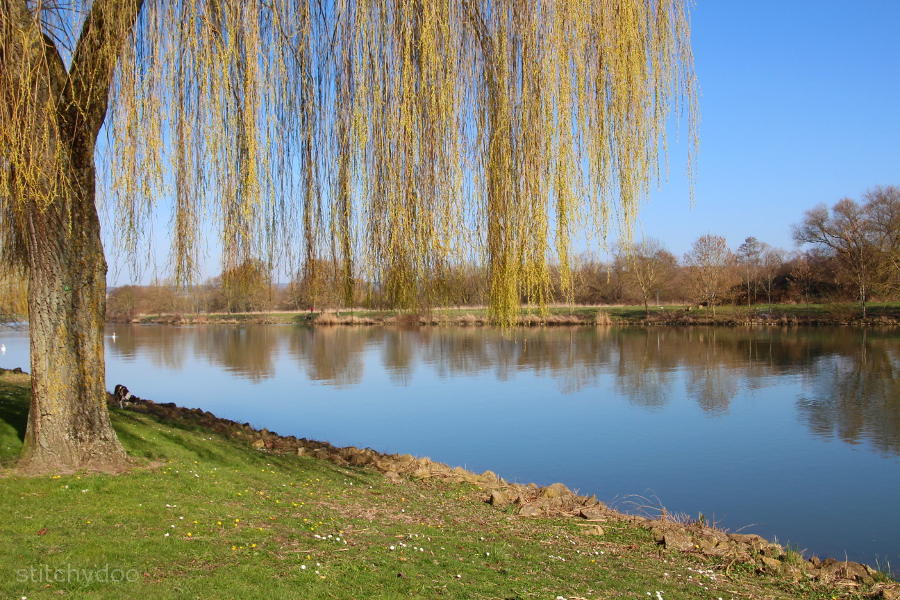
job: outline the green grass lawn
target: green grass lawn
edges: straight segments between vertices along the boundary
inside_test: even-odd
[[[0,554],[0,597],[34,599],[74,595],[87,598],[542,598],[630,598],[699,599],[848,597],[853,590],[833,589],[806,580],[794,584],[775,573],[760,573],[757,566],[661,549],[647,530],[627,521],[609,520],[599,536],[592,525],[576,518],[525,518],[489,506],[477,485],[433,479],[391,482],[375,470],[339,466],[322,460],[251,449],[247,442],[137,412],[113,410],[113,424],[136,465],[128,473],[25,476],[12,469],[21,446],[28,400],[27,376],[0,377]]]

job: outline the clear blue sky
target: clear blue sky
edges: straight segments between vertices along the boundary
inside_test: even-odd
[[[702,92],[699,154],[695,204],[691,209],[683,162],[685,143],[671,150],[669,182],[651,196],[642,213],[643,233],[661,240],[679,258],[699,236],[709,233],[723,236],[733,250],[748,236],[791,250],[790,224],[799,222],[806,210],[822,202],[831,205],[844,197],[858,199],[865,190],[876,185],[900,185],[900,0],[757,0],[753,2],[698,0],[692,14],[692,43],[696,70]]]
[[[794,249],[789,226],[800,221],[805,210],[823,202],[831,205],[843,197],[859,199],[865,190],[876,185],[900,185],[900,0],[757,0],[751,3],[728,0],[699,0],[692,13],[692,44],[701,91],[700,150],[693,208],[690,202],[685,167],[686,139],[670,148],[670,178],[644,204],[638,233],[657,238],[680,259],[698,237],[709,233],[724,236],[733,250],[748,236],[788,250]],[[167,218],[161,214],[156,230],[155,252],[163,268],[169,244],[163,235]],[[129,273],[110,252],[110,286],[128,283]],[[206,277],[219,273],[217,257],[210,256]],[[140,278],[145,284],[152,275],[152,266]]]

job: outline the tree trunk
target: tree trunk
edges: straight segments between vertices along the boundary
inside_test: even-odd
[[[55,201],[48,206],[36,199],[27,199],[29,259],[29,313],[31,348],[32,396],[20,467],[36,472],[81,469],[114,471],[128,464],[125,452],[111,426],[106,403],[104,351],[105,279],[107,267],[100,238],[100,224],[94,200],[93,148],[76,147],[63,148],[63,157],[70,159],[59,169],[65,180],[58,185]]]
[[[865,281],[861,279],[859,286],[859,296],[862,313],[862,317],[864,320],[867,316],[867,308],[866,304],[867,300],[867,291]]]
[[[109,89],[116,60],[141,9],[142,0],[95,0],[86,16],[67,71],[51,36],[44,33],[29,4],[22,0],[2,0],[3,15],[11,24],[2,40],[4,51],[23,65],[4,74],[21,129],[15,149],[21,171],[14,172],[13,200],[24,224],[25,242],[17,257],[28,267],[28,306],[31,346],[32,398],[19,467],[35,472],[79,469],[117,470],[127,465],[127,457],[112,428],[106,404],[103,332],[105,316],[105,264],[95,199],[94,147],[107,112]]]

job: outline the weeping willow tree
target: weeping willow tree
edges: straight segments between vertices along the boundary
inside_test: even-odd
[[[670,117],[687,115],[693,149],[696,95],[685,0],[576,0],[533,3],[507,0],[0,0],[0,239],[4,260],[28,272],[33,397],[20,466],[34,470],[69,468],[116,469],[127,461],[105,411],[103,341],[106,262],[101,238],[98,196],[113,206],[113,239],[130,255],[140,255],[155,210],[162,205],[170,216],[171,261],[176,279],[188,283],[197,271],[204,231],[218,231],[225,270],[262,256],[270,263],[294,258],[295,248],[310,276],[323,259],[337,264],[345,301],[350,303],[359,277],[375,283],[399,306],[412,306],[430,299],[430,285],[455,265],[483,261],[489,266],[491,315],[508,324],[523,300],[541,305],[549,292],[551,258],[559,257],[564,287],[571,289],[567,255],[574,235],[602,232],[614,221],[628,229],[647,190],[660,178]]]

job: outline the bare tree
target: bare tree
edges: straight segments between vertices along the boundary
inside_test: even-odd
[[[755,292],[760,266],[761,257],[763,250],[763,244],[759,242],[756,238],[751,236],[746,238],[744,242],[738,247],[737,254],[737,260],[741,268],[743,278],[747,293],[747,302],[749,308],[755,299]]]
[[[791,270],[791,274],[794,284],[799,291],[808,311],[810,302],[810,296],[813,284],[814,276],[814,271],[812,263],[807,253],[803,253],[795,260]]]
[[[764,244],[761,256],[760,265],[760,281],[767,297],[767,303],[771,309],[772,299],[772,294],[775,280],[783,266],[785,258],[785,253],[782,249],[774,248]]]
[[[876,282],[879,289],[887,293],[897,293],[900,289],[900,187],[892,186],[878,186],[868,191],[863,195],[872,241],[878,249]]]
[[[638,289],[648,317],[650,316],[649,302],[654,293],[658,294],[662,287],[669,283],[674,276],[677,264],[676,257],[666,250],[660,241],[652,238],[645,238],[639,243],[633,244],[625,249],[623,253],[626,267],[623,273],[623,278]]]
[[[131,285],[117,287],[108,293],[106,315],[108,320],[131,322],[137,314],[138,310],[138,299],[141,294],[137,286]]]
[[[221,278],[228,313],[270,310],[272,285],[270,270],[263,260],[256,259],[247,259],[240,264],[222,272]]]
[[[732,285],[733,277],[733,255],[727,246],[725,238],[712,235],[706,235],[696,239],[691,251],[684,256],[684,263],[688,271],[689,281],[696,297],[709,306],[715,317],[715,308]]]
[[[569,5],[512,0],[334,1],[327,10],[308,0],[200,0],[191,3],[156,0],[0,0],[0,242],[4,259],[28,269],[33,394],[20,466],[33,470],[121,468],[127,458],[110,424],[104,398],[103,330],[106,265],[96,201],[96,157],[108,174],[103,177],[128,253],[133,254],[160,198],[172,198],[172,259],[177,283],[189,282],[197,270],[203,220],[218,222],[224,269],[234,268],[248,258],[291,255],[296,230],[306,261],[329,254],[341,264],[344,296],[352,302],[355,273],[362,272],[393,290],[413,289],[430,279],[438,259],[488,258],[491,314],[500,322],[511,324],[523,290],[540,299],[549,279],[548,263],[555,249],[566,281],[570,240],[578,223],[604,229],[611,214],[622,214],[628,226],[642,197],[659,177],[670,115],[688,114],[691,141],[696,141],[696,97],[686,0],[602,0]],[[106,153],[94,155],[103,128],[110,135]]]
[[[876,281],[878,256],[878,249],[873,230],[872,223],[866,207],[846,197],[834,205],[831,210],[822,204],[806,212],[800,224],[793,226],[793,238],[798,245],[810,244],[826,250],[834,255],[852,278],[856,287],[863,318],[867,317],[866,307],[871,288]]]

